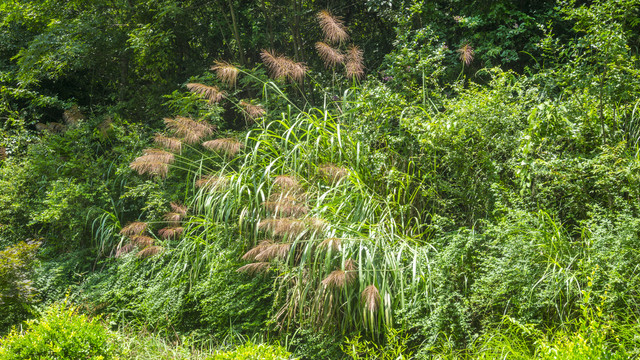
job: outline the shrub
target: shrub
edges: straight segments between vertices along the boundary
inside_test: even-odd
[[[293,359],[291,353],[286,351],[284,348],[278,345],[270,345],[248,343],[239,347],[232,351],[224,352],[218,352],[213,356],[208,358],[208,360],[278,360]]]
[[[23,331],[14,330],[0,341],[0,358],[8,360],[17,359],[58,359],[62,360],[93,359],[118,359],[120,355],[115,342],[115,335],[103,326],[97,318],[90,319],[85,315],[78,314],[76,307],[57,304],[46,309],[39,319],[27,321],[27,329]]]
[[[7,248],[0,252],[0,318],[5,320],[0,320],[0,330],[4,330],[13,324],[22,320],[27,313],[27,307],[34,299],[36,291],[32,285],[31,276],[37,251],[41,243],[27,243],[23,241]]]

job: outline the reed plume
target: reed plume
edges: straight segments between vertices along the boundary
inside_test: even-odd
[[[245,101],[241,100],[238,104],[242,110],[245,117],[245,119],[253,121],[263,117],[266,112],[264,108],[260,105],[255,105]]]
[[[197,121],[184,117],[178,116],[172,119],[168,118],[163,119],[167,128],[183,139],[186,143],[191,144],[198,142],[203,138],[212,134],[215,127],[212,125],[202,121]]]
[[[138,172],[141,175],[145,174],[156,175],[165,178],[168,173],[168,167],[174,160],[174,154],[158,149],[144,149],[144,155],[137,158],[129,165],[131,169]]]
[[[164,214],[164,220],[167,222],[175,224],[180,222],[182,219],[183,215],[177,212],[169,212]]]
[[[299,182],[294,176],[286,175],[278,175],[280,176],[276,176],[274,180],[274,184],[284,190],[291,190],[296,191],[300,190],[301,187]]]
[[[157,255],[159,253],[163,251],[163,248],[160,246],[148,246],[143,249],[137,253],[137,257],[140,258],[146,258]]]
[[[325,249],[330,249],[335,252],[339,251],[341,246],[341,240],[337,238],[329,238],[324,240],[320,243],[320,247],[327,248]]]
[[[335,66],[344,62],[345,56],[340,50],[333,48],[329,45],[323,42],[317,42],[315,45],[316,50],[317,50],[320,57],[323,61],[327,68]]]
[[[461,61],[465,66],[469,66],[473,60],[474,58],[474,50],[469,43],[465,43],[462,47],[457,50],[459,57]]]
[[[213,66],[211,68],[216,74],[219,79],[224,83],[230,86],[235,87],[239,70],[238,68],[231,64],[225,61],[215,61]]]
[[[348,31],[341,18],[333,15],[327,10],[322,10],[317,14],[317,18],[319,22],[321,28],[326,40],[335,43],[341,43],[349,39]]]
[[[173,211],[177,213],[178,213],[184,217],[187,214],[188,210],[187,206],[173,202],[171,202],[170,205]]]
[[[291,248],[291,244],[287,243],[276,243],[265,247],[260,253],[255,256],[255,260],[262,262],[271,260],[276,259],[284,260],[287,256]]]
[[[199,83],[188,83],[186,86],[188,90],[194,93],[198,94],[202,96],[209,101],[210,104],[217,103],[224,98],[224,93],[215,86],[210,86]]]
[[[321,175],[331,182],[335,183],[347,176],[349,173],[348,169],[331,164],[322,164],[318,169]]]
[[[378,290],[375,285],[369,285],[362,291],[361,296],[362,301],[366,310],[370,312],[374,312],[378,310],[380,306],[381,298]]]
[[[154,142],[158,145],[163,147],[171,151],[179,153],[181,152],[182,144],[181,140],[176,138],[168,137],[165,136],[161,134],[156,134],[154,138]]]
[[[147,223],[143,222],[131,222],[124,227],[120,230],[119,234],[127,236],[140,235],[147,229],[148,225]]]
[[[129,243],[117,249],[115,256],[117,258],[118,258],[125,255],[125,254],[129,253],[135,249],[136,248],[135,244]]]
[[[227,156],[232,157],[236,155],[245,145],[233,138],[222,138],[220,139],[212,140],[202,143],[202,146],[210,150],[221,152],[225,153]]]
[[[244,260],[251,261],[255,260],[257,255],[258,255],[268,247],[274,244],[273,241],[269,240],[262,240],[258,245],[251,249],[243,255],[242,259]]]
[[[291,197],[287,197],[276,201],[267,201],[263,203],[264,208],[273,214],[278,216],[291,217],[295,217],[302,216],[307,214],[309,210],[305,205],[297,203],[295,200],[290,200]]]
[[[257,263],[252,263],[245,265],[241,267],[236,270],[238,272],[242,272],[246,273],[250,275],[254,275],[258,273],[266,272],[269,268],[271,263],[267,262],[259,262]]]
[[[39,123],[35,125],[37,130],[40,131],[47,131],[53,133],[61,133],[65,131],[66,130],[66,126],[57,122],[51,122],[47,124]]]
[[[143,248],[153,245],[154,241],[154,239],[148,236],[144,235],[132,235],[131,238],[132,242],[142,249]]]
[[[213,191],[218,190],[224,187],[228,184],[228,179],[224,177],[215,176],[211,175],[207,175],[202,177],[194,183],[197,187],[202,188],[208,189]]]
[[[292,236],[297,236],[304,232],[307,228],[307,224],[302,220],[291,218],[284,218],[280,219],[266,219],[259,221],[258,228],[263,231],[267,231],[271,232],[275,236],[283,236],[287,235]]]
[[[322,282],[325,287],[334,288],[344,288],[345,285],[352,284],[356,280],[357,276],[356,267],[355,262],[351,259],[347,259],[343,265],[343,269],[339,269],[334,271],[327,276]]]
[[[334,270],[324,279],[321,281],[322,285],[326,288],[337,288],[341,289],[345,287],[345,285],[350,284],[352,280],[351,277],[348,277],[346,272],[342,270]]]
[[[183,232],[185,230],[181,227],[166,227],[168,228],[163,228],[159,230],[158,229],[158,234],[161,238],[165,240],[174,239],[178,238]]]
[[[267,66],[272,77],[276,79],[280,79],[285,78],[292,82],[296,81],[301,82],[306,74],[307,68],[305,64],[301,62],[296,62],[281,55],[275,55],[268,51],[263,49],[261,53],[262,62]]]
[[[327,226],[327,224],[324,220],[319,218],[312,217],[310,218],[306,218],[304,221],[308,228],[313,230],[316,231],[320,231],[324,230]]]
[[[5,160],[7,157],[6,147],[0,147],[0,160]]]
[[[346,77],[351,78],[362,79],[364,75],[364,68],[363,51],[358,47],[353,45],[348,48],[345,67],[346,71]]]
[[[70,109],[64,111],[63,114],[63,119],[67,125],[74,126],[76,125],[85,118],[81,111],[79,109],[77,105],[73,105]]]
[[[351,273],[355,274],[355,272],[357,269],[357,267],[355,261],[352,259],[348,259],[344,262],[343,266],[344,270]]]

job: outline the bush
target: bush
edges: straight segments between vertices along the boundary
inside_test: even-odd
[[[288,352],[282,347],[278,345],[270,345],[248,343],[239,347],[232,351],[224,352],[218,352],[207,360],[278,360],[293,359],[292,354]]]
[[[103,326],[97,318],[91,319],[77,313],[77,308],[63,304],[56,304],[46,309],[39,319],[28,321],[26,331],[19,331],[15,329],[6,337],[0,340],[0,358],[7,360],[16,359],[58,359],[62,360],[93,359],[118,359],[120,355],[115,342],[115,335]]]
[[[34,242],[29,244],[23,241],[15,245],[11,246],[0,252],[0,320],[0,332],[12,325],[24,319],[27,314],[28,305],[33,301],[36,294],[36,290],[32,285],[31,277],[37,251],[41,243]]]

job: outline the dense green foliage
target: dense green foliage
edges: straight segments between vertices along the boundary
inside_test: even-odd
[[[41,1],[0,1],[0,319],[0,358],[49,357],[64,351],[66,358],[196,358],[406,359],[413,358],[620,359],[638,356],[640,299],[640,139],[638,42],[640,5],[637,0],[555,1],[333,1],[327,4],[312,1],[162,0]],[[65,295],[80,308],[59,305]]]
[[[115,342],[115,335],[101,325],[98,319],[89,319],[84,315],[78,315],[73,307],[67,308],[63,305],[55,305],[45,310],[39,319],[28,321],[25,329],[21,332],[14,330],[4,338],[0,344],[0,359],[30,359],[34,358],[47,359],[62,359],[66,360],[81,359],[117,359],[120,355]]]

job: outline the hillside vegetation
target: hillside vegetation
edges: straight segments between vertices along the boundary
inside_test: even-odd
[[[626,359],[640,356],[640,69],[637,56],[640,43],[640,4],[637,0],[557,1],[312,1],[166,0],[30,1],[0,1],[0,339],[0,359]]]

